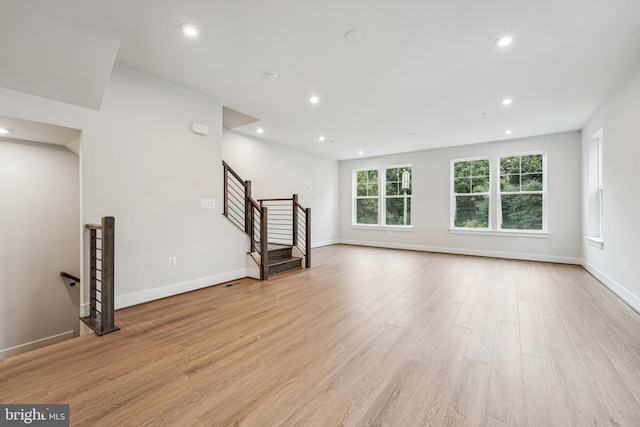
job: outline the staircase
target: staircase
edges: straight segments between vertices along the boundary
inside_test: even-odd
[[[223,160],[224,178],[224,202],[223,215],[234,225],[249,236],[251,245],[250,255],[260,268],[260,279],[265,280],[272,275],[302,268],[311,268],[311,243],[310,208],[304,208],[298,201],[298,197],[295,193],[291,198],[279,199],[261,199],[257,201],[251,197],[251,181],[245,181],[227,164]]]
[[[268,244],[268,276],[284,272],[302,268],[303,257],[293,255],[293,246],[280,245],[276,244]]]

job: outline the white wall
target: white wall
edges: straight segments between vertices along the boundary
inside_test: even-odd
[[[116,217],[116,307],[122,307],[245,276],[247,239],[230,225],[221,215],[222,179],[221,153],[222,107],[219,101],[149,76],[116,63],[100,112],[94,111],[0,88],[0,114],[80,129],[83,133],[81,147],[82,223],[96,223],[104,216],[111,215]],[[209,125],[209,137],[194,135],[189,128],[193,121]],[[216,199],[216,209],[201,209],[200,198]],[[170,256],[177,256],[177,267],[170,268],[167,261]],[[82,278],[88,278],[86,261]]]
[[[603,184],[604,192],[603,233],[604,245],[602,249],[592,246],[582,239],[584,266],[624,300],[640,312],[640,282],[637,265],[639,255],[640,229],[637,224],[640,217],[640,201],[638,187],[638,178],[640,151],[640,67],[637,67],[590,119],[582,131],[583,201],[582,217],[588,218],[587,188],[587,170],[588,160],[586,154],[591,136],[599,129],[603,128]]]
[[[282,144],[233,132],[223,132],[223,158],[243,179],[252,181],[252,194],[254,199],[265,198],[289,198],[294,194],[299,194],[299,201],[302,205],[311,209],[312,243],[314,247],[335,243],[338,239],[338,161],[291,148]]]
[[[61,334],[78,335],[79,287],[70,287],[58,276],[61,270],[77,276],[80,272],[80,235],[79,166],[78,157],[66,148],[56,145],[15,141],[0,138],[0,359],[56,340]]]
[[[574,263],[579,263],[581,254],[580,239],[580,132],[569,132],[558,134],[401,154],[344,161],[340,161],[340,237],[342,242],[388,247],[513,258]],[[548,227],[549,235],[546,239],[526,237],[518,244],[518,238],[512,235],[498,236],[455,234],[449,232],[450,216],[450,160],[480,156],[491,156],[494,165],[499,155],[541,150],[547,151],[548,181]],[[413,178],[412,215],[413,231],[390,231],[386,229],[363,229],[352,226],[352,173],[354,169],[386,166],[412,163]]]

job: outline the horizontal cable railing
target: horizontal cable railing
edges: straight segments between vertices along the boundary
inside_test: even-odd
[[[101,225],[89,224],[85,225],[90,233],[89,244],[90,278],[89,282],[90,300],[90,315],[80,319],[99,335],[103,335],[121,329],[115,325],[114,304],[115,248],[115,217],[103,217]]]
[[[277,244],[295,247],[305,257],[305,267],[310,268],[311,250],[311,240],[310,209],[302,206],[298,201],[298,195],[294,194],[292,198],[270,199],[260,199],[257,203],[251,196],[251,181],[245,181],[223,160],[224,180],[224,196],[223,215],[228,218],[231,223],[244,232],[250,237],[251,248],[250,253],[259,255],[260,273],[261,279],[265,280],[268,275],[268,244]]]
[[[224,180],[224,191],[223,214],[234,225],[249,236],[251,248],[250,252],[259,254],[260,276],[261,280],[266,280],[268,273],[268,250],[267,225],[266,221],[267,217],[267,210],[259,205],[251,196],[251,181],[245,181],[227,164],[223,160]]]

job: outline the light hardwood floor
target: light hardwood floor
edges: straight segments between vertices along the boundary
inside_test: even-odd
[[[117,311],[116,322],[123,330],[101,337],[90,335],[0,361],[0,403],[69,403],[73,426],[292,426],[419,426],[640,426],[640,317],[580,267],[573,266],[337,245],[314,250],[314,268],[272,277],[267,283],[246,279],[169,298]]]

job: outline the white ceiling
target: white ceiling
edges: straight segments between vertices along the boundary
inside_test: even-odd
[[[355,158],[361,150],[368,156],[520,137],[580,129],[601,102],[640,60],[640,0],[289,0],[113,0],[106,2],[71,0],[0,0],[0,86],[98,109],[117,52],[116,60],[148,73],[220,99],[224,105],[261,120],[236,130],[254,135],[258,125],[264,129],[262,137],[339,159]],[[179,23],[191,22],[202,28],[199,39],[189,40],[180,33]],[[497,49],[493,41],[504,33],[514,35],[514,43],[507,49]],[[361,40],[348,40],[344,34],[352,28],[362,32]],[[280,78],[270,82],[263,73],[276,71]],[[499,104],[505,96],[515,100],[509,108]],[[312,93],[321,98],[316,106],[307,102]],[[322,143],[316,139],[322,134],[328,138]],[[505,136],[504,129],[512,129],[513,135]]]

